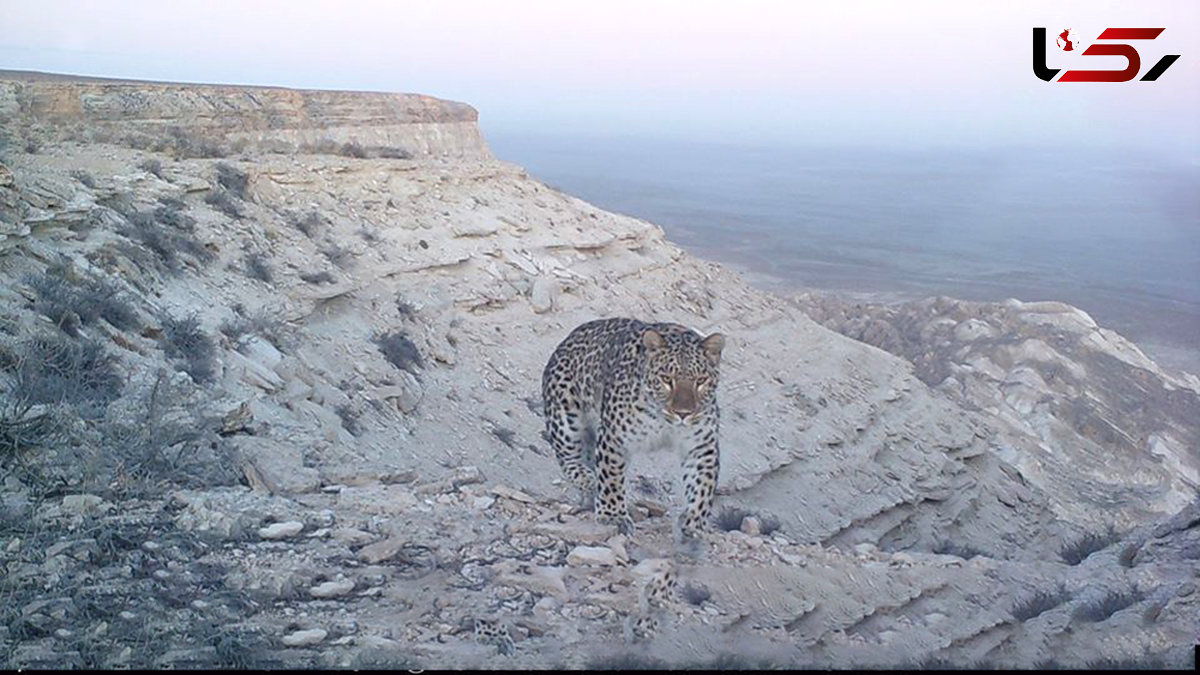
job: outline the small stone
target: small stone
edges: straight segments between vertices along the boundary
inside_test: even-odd
[[[75,634],[69,630],[64,628],[60,628],[55,631],[55,635],[61,639],[70,639]]]
[[[332,537],[337,541],[352,546],[365,544],[371,542],[376,536],[359,529],[347,527],[340,527],[332,530]]]
[[[613,536],[615,530],[612,526],[581,520],[563,523],[553,521],[535,524],[530,530],[535,533],[553,537],[567,541],[587,544],[602,543]]]
[[[559,603],[553,596],[545,596],[536,602],[533,606],[532,610],[535,615],[544,616],[552,613],[559,607]]]
[[[121,611],[118,615],[120,619],[127,620],[132,620],[136,618],[136,614],[132,612],[125,610],[127,611]]]
[[[273,540],[289,538],[299,533],[303,530],[303,523],[296,521],[287,521],[289,522],[274,523],[258,530],[259,538]]]
[[[627,537],[623,535],[618,535],[608,540],[607,544],[611,549],[619,562],[624,563],[629,562],[629,556],[625,545],[627,541]]]
[[[361,560],[370,564],[377,564],[395,557],[403,548],[406,542],[402,539],[396,537],[392,537],[369,545],[360,550],[358,555]]]
[[[22,541],[19,537],[14,537],[8,544],[6,547],[6,552],[11,553],[19,551]]]
[[[491,507],[495,502],[495,498],[486,496],[474,497],[473,504],[473,508],[476,510],[485,510]]]
[[[332,485],[327,485],[322,487],[321,491],[325,493],[340,493],[346,486],[339,484]]]
[[[868,556],[877,551],[876,546],[868,542],[864,542],[854,546],[855,553],[860,556]]]
[[[157,579],[161,580],[165,580],[171,577],[171,573],[165,569],[161,569],[153,572],[153,576]]]
[[[154,541],[144,541],[142,546],[145,550],[153,552],[159,550],[162,545]]]
[[[574,567],[583,566],[613,566],[617,564],[616,554],[609,548],[605,547],[577,546],[568,554],[567,559],[568,564]]]
[[[535,313],[540,314],[545,313],[553,309],[558,291],[557,281],[551,277],[540,277],[534,281],[531,291],[531,304]]]
[[[203,600],[197,599],[192,602],[191,605],[192,608],[201,611],[206,609],[210,606],[209,603]]]
[[[61,507],[64,512],[74,515],[82,516],[92,514],[97,514],[105,512],[112,508],[112,504],[106,502],[99,496],[87,494],[69,495],[63,498]]]
[[[354,581],[350,579],[345,579],[341,580],[324,582],[310,589],[310,594],[315,598],[332,598],[339,597],[348,593],[354,589],[355,585]]]
[[[740,531],[748,535],[759,535],[761,532],[761,521],[753,515],[744,517],[740,526]]]
[[[536,503],[537,500],[533,497],[522,491],[518,490],[502,485],[498,485],[492,488],[492,492],[498,496],[504,497],[519,502],[531,504]]]
[[[324,640],[328,635],[327,631],[320,629],[299,630],[283,637],[282,642],[286,647],[300,647],[318,644]]]

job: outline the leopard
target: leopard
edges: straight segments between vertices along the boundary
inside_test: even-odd
[[[475,640],[478,644],[495,647],[500,655],[512,655],[515,651],[515,646],[507,625],[497,619],[479,617],[473,620],[473,631]]]
[[[646,322],[631,318],[606,318],[589,321],[574,328],[553,351],[543,371],[542,386],[546,436],[564,477],[580,491],[582,508],[595,510],[599,521],[616,526],[622,534],[633,535],[635,527],[628,507],[625,470],[630,453],[670,438],[682,451],[682,481],[685,504],[676,521],[681,537],[693,539],[707,529],[719,476],[719,408],[717,398],[719,367],[726,337],[719,332],[704,336],[678,323]]]
[[[632,571],[640,580],[637,586],[637,608],[627,616],[624,629],[627,642],[642,642],[651,639],[659,631],[663,618],[671,616],[674,605],[677,586],[675,565],[670,559],[645,559]]]

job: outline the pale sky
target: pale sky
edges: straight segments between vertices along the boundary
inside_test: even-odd
[[[0,0],[0,67],[141,79],[417,92],[468,102],[479,110],[484,131],[624,134],[742,142],[845,142],[958,146],[1059,144],[1099,148],[1137,144],[1194,158],[1200,154],[1200,4],[1197,0],[971,1],[687,1],[451,0],[416,2],[238,0],[170,1]],[[1156,83],[1044,83],[1031,73],[1031,28],[1045,25],[1053,35],[1067,27],[1088,40],[1107,27],[1166,27],[1159,39],[1137,43],[1144,73],[1165,53],[1182,56]],[[1124,59],[1064,53],[1050,44],[1049,67],[1121,69]]]

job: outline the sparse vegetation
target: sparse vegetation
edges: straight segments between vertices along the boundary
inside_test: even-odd
[[[407,150],[401,148],[387,147],[380,147],[375,149],[375,153],[377,157],[387,159],[401,159],[405,160],[412,159],[413,155]]]
[[[752,514],[748,511],[744,509],[736,507],[725,507],[716,515],[716,525],[723,531],[729,532],[740,530],[743,521],[745,517]]]
[[[356,142],[345,142],[340,148],[338,154],[347,157],[362,159],[367,158],[367,154],[363,147]]]
[[[740,530],[744,519],[749,516],[756,517],[759,521],[759,531],[761,535],[768,536],[780,528],[780,523],[777,517],[764,514],[758,514],[742,508],[729,506],[722,509],[716,516],[716,524],[723,531],[727,532]]]
[[[326,222],[317,211],[313,210],[303,216],[299,216],[294,214],[289,217],[288,222],[294,227],[311,239],[315,237],[324,226]]]
[[[1072,614],[1073,619],[1084,622],[1100,622],[1106,620],[1117,612],[1144,600],[1144,594],[1140,589],[1134,588],[1123,592],[1112,590],[1107,591],[1102,597],[1079,605]]]
[[[402,319],[413,319],[416,315],[416,308],[402,297],[398,296],[396,299],[396,307]]]
[[[1081,563],[1092,554],[1105,548],[1119,540],[1121,535],[1110,527],[1105,533],[1087,533],[1077,540],[1064,546],[1060,553],[1062,560],[1068,564],[1073,566]]]
[[[263,314],[249,315],[241,304],[233,306],[236,316],[221,323],[217,330],[226,338],[232,347],[238,348],[246,335],[256,335],[271,342],[277,349],[284,350],[292,345],[294,336],[281,321]]]
[[[358,230],[357,234],[365,241],[369,243],[374,243],[379,241],[378,232],[374,229],[364,225]]]
[[[257,252],[247,253],[244,258],[245,274],[251,278],[256,279],[265,283],[273,283],[274,279],[274,271],[265,255]]]
[[[1118,561],[1121,566],[1127,568],[1131,568],[1135,566],[1136,562],[1136,558],[1140,549],[1136,543],[1130,543],[1122,548],[1118,556]]]
[[[688,583],[679,587],[681,596],[691,605],[700,606],[711,598],[711,592],[707,587],[702,584],[696,583]]]
[[[178,361],[180,370],[189,374],[196,383],[201,384],[214,380],[216,367],[216,348],[211,338],[202,330],[198,318],[193,316],[181,319],[167,317],[162,320],[164,346],[167,356]]]
[[[364,431],[360,421],[361,414],[349,404],[343,404],[336,407],[335,411],[342,423],[343,428],[352,435],[356,437],[361,436]]]
[[[151,174],[160,179],[164,179],[162,172],[163,166],[160,160],[152,158],[148,158],[138,164],[138,168]]]
[[[139,323],[133,301],[109,282],[99,277],[83,277],[73,281],[70,269],[64,262],[51,265],[42,275],[25,277],[24,281],[33,289],[37,297],[34,303],[34,310],[48,318],[65,333],[76,337],[81,326],[93,325],[102,318],[117,329],[125,330],[136,327]]]
[[[215,254],[193,237],[191,227],[194,221],[170,206],[162,206],[153,211],[134,212],[126,217],[128,225],[121,230],[122,234],[142,244],[146,249],[155,254],[157,261],[168,270],[178,273],[182,268],[181,253],[201,263],[208,263],[215,259]]]
[[[492,435],[502,442],[506,446],[510,448],[514,448],[516,435],[514,431],[503,427],[493,426],[490,431],[491,431]]]
[[[1061,585],[1051,591],[1039,591],[1029,597],[1014,604],[1011,611],[1015,620],[1023,622],[1027,621],[1055,608],[1070,600],[1072,596],[1065,587]]]
[[[101,409],[121,394],[123,379],[117,367],[117,359],[103,348],[99,342],[83,338],[74,339],[59,335],[49,334],[29,338],[23,342],[15,369],[16,383],[11,395],[17,400],[37,404],[55,405],[65,403],[74,405],[81,410]]]
[[[236,220],[240,220],[243,216],[241,209],[234,201],[233,197],[224,188],[218,188],[210,191],[205,197],[205,202],[215,209]]]
[[[320,271],[322,272],[308,273],[302,273],[299,275],[301,279],[307,283],[314,284],[319,284],[326,283],[330,284],[335,283],[335,279],[331,273],[327,271]]]
[[[969,560],[977,556],[986,556],[986,552],[968,545],[964,545],[948,540],[942,540],[935,545],[932,549],[933,553],[941,555],[951,555],[956,556],[965,560]]]
[[[374,158],[397,159],[411,159],[413,156],[411,152],[402,148],[386,146],[379,146],[365,147],[356,141],[351,141],[340,143],[327,138],[311,144],[303,144],[298,147],[298,152],[309,154],[335,155],[359,159]]]
[[[154,219],[159,223],[187,233],[194,233],[196,220],[185,213],[187,206],[183,201],[170,197],[160,197],[159,206],[154,209],[153,214]]]
[[[414,343],[402,332],[396,332],[384,333],[376,336],[374,342],[387,361],[400,370],[406,371],[416,376],[419,369],[423,367],[423,360],[419,351]]]
[[[195,135],[190,135],[179,127],[172,127],[166,139],[157,139],[150,141],[146,145],[152,145],[155,150],[161,152],[171,152],[177,159],[200,158],[221,158],[226,156],[226,150],[212,140]]]
[[[350,269],[354,265],[355,259],[353,253],[348,249],[341,247],[334,243],[330,243],[320,251],[330,263],[344,270]]]
[[[70,175],[87,188],[92,189],[96,189],[96,182],[94,177],[86,171],[80,170],[73,170]]]
[[[218,185],[234,197],[243,201],[246,197],[246,191],[248,187],[249,178],[247,174],[239,170],[235,167],[225,162],[220,162],[216,164]]]

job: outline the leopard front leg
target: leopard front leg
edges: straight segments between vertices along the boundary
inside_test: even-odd
[[[597,479],[597,513],[601,522],[616,525],[620,533],[629,535],[633,533],[633,522],[628,510],[625,483],[625,470],[626,462],[620,432],[606,425],[602,425],[598,435],[596,447]]]
[[[587,510],[593,508],[596,486],[595,470],[584,461],[584,451],[585,435],[583,415],[580,404],[571,396],[558,397],[552,396],[547,398],[545,406],[545,413],[547,437],[564,476],[580,490],[580,505]]]
[[[685,507],[679,518],[680,531],[685,538],[694,537],[701,531],[707,528],[719,474],[719,450],[716,424],[709,427],[696,429],[692,436],[692,448],[685,456],[683,464],[683,486],[685,498]]]

